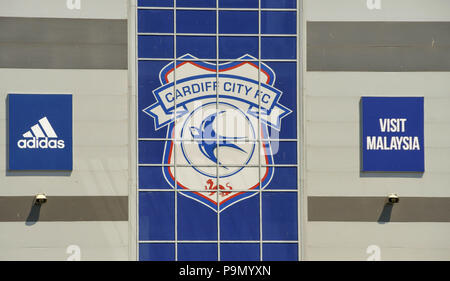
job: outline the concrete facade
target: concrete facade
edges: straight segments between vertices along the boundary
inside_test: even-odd
[[[450,77],[447,71],[440,71],[438,64],[442,62],[448,65],[448,50],[444,52],[447,57],[436,63],[430,61],[421,69],[408,69],[398,60],[370,71],[370,62],[383,61],[383,55],[390,56],[392,50],[401,50],[407,48],[418,50],[432,47],[433,34],[429,33],[424,42],[413,34],[420,35],[420,26],[436,24],[447,24],[450,16],[447,1],[431,1],[426,5],[419,1],[381,1],[381,9],[368,10],[365,1],[307,1],[303,2],[304,20],[304,33],[308,39],[313,34],[307,34],[315,23],[332,25],[336,23],[376,25],[384,22],[403,23],[403,34],[412,34],[410,41],[404,36],[395,37],[397,45],[389,45],[387,36],[393,30],[379,30],[374,33],[352,34],[352,39],[343,49],[333,32],[321,35],[330,39],[330,55],[338,58],[341,50],[345,52],[361,48],[361,42],[373,40],[370,45],[377,51],[367,52],[364,58],[353,57],[354,61],[366,60],[366,65],[356,66],[357,62],[350,62],[341,56],[341,70],[325,66],[317,71],[308,71],[309,59],[314,59],[307,53],[310,46],[303,50],[303,56],[307,58],[304,68],[304,103],[306,171],[304,176],[306,197],[317,198],[328,197],[342,203],[341,208],[355,215],[350,221],[346,221],[347,213],[343,211],[340,218],[329,216],[329,221],[311,221],[314,214],[308,213],[304,228],[305,260],[366,260],[373,255],[371,244],[378,247],[381,260],[448,260],[450,256],[450,242],[447,238],[450,231],[448,222],[421,221],[420,216],[427,210],[421,209],[424,201],[436,198],[448,201],[450,177],[449,148],[450,116],[446,106],[450,101],[449,83]],[[361,96],[424,96],[425,102],[425,170],[424,174],[406,173],[360,173],[360,117],[359,104]],[[399,194],[404,200],[390,209],[388,220],[378,220],[382,215],[387,194],[392,192]],[[403,212],[411,214],[407,222],[396,221],[395,215]],[[367,209],[372,209],[374,215],[370,221],[356,221],[363,218]],[[327,204],[313,207],[318,212],[327,213]],[[448,208],[444,205],[438,212],[448,218],[450,213]],[[444,49],[447,45],[448,33],[439,42]],[[422,59],[418,57],[409,57],[408,63]],[[408,27],[408,23],[416,26],[416,32]],[[408,206],[409,197],[416,202]],[[344,201],[341,197],[347,197],[354,200]],[[370,203],[378,198],[378,203]],[[332,59],[325,56],[322,60]],[[307,39],[306,45],[311,44]]]
[[[1,221],[0,260],[65,260],[69,259],[94,260],[124,260],[133,259],[130,253],[128,210],[128,197],[130,185],[130,136],[129,132],[130,114],[129,110],[130,96],[127,61],[127,1],[82,1],[82,10],[68,10],[65,1],[48,1],[30,2],[26,1],[0,1],[0,15],[4,21],[11,22],[10,29],[3,32],[2,62],[10,61],[13,65],[3,65],[0,71],[0,99],[4,102],[0,109],[0,127],[2,132],[7,132],[6,98],[8,93],[68,93],[73,95],[73,141],[74,167],[72,172],[13,172],[7,170],[7,136],[0,138],[1,158],[0,194],[4,203],[15,202],[17,217],[23,217],[20,221]],[[61,220],[53,218],[45,219],[45,206],[40,210],[33,207],[34,196],[38,193],[45,193],[48,197],[48,203],[53,202],[55,212],[61,215]],[[115,47],[117,51],[106,54],[104,61],[118,61],[116,56],[121,56],[126,60],[117,64],[104,64],[89,57],[89,48],[97,48],[97,54]],[[97,208],[99,201],[119,199],[119,204],[102,205],[103,211]],[[122,32],[108,37],[108,25],[119,27]],[[76,60],[76,65],[62,66],[69,57]],[[88,33],[90,25],[104,36]],[[112,218],[118,208],[122,214],[117,220]],[[47,55],[41,56],[48,51],[49,43],[54,46]],[[76,34],[77,41],[71,41],[71,34]],[[90,214],[82,215],[83,210],[89,210]],[[30,31],[33,36],[23,36]],[[3,29],[8,29],[8,25],[2,25]],[[33,32],[30,24],[36,27]],[[11,35],[16,30],[21,32]],[[66,204],[58,205],[66,200]],[[69,206],[69,201],[75,205]],[[103,218],[97,216],[103,213]]]

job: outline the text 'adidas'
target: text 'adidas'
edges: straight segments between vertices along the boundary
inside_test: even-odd
[[[17,144],[20,149],[35,149],[39,148],[44,149],[62,149],[65,147],[64,140],[60,140],[54,130],[47,118],[43,117],[38,123],[31,127],[31,131],[27,131],[27,132],[23,134],[24,139],[20,139]]]

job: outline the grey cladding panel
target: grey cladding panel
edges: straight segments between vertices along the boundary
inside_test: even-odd
[[[400,202],[395,204],[387,203],[387,197],[318,197],[312,196],[308,198],[308,221],[349,221],[372,222],[386,223],[387,222],[450,222],[450,198],[446,197],[400,197]]]
[[[386,72],[393,71],[450,71],[450,22],[307,22],[307,71],[382,71]]]
[[[70,69],[127,69],[127,20],[93,19],[66,19],[32,18],[0,17],[0,68],[41,68]]]
[[[128,196],[47,196],[48,201],[41,205],[34,205],[34,197],[30,196],[0,196],[0,222],[26,221],[28,223],[33,223],[37,221],[128,221]]]

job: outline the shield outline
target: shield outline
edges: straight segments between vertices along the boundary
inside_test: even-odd
[[[182,188],[177,188],[181,194],[193,200],[200,202],[216,212],[220,212],[232,205],[238,202],[251,197],[259,193],[255,191],[249,192],[246,190],[255,190],[261,185],[260,189],[264,189],[270,182],[273,176],[274,172],[273,162],[273,158],[271,146],[268,140],[268,125],[260,122],[261,129],[261,143],[264,150],[265,168],[266,168],[264,176],[260,178],[257,184],[244,191],[236,191],[234,195],[229,197],[222,201],[216,202],[196,191],[182,192],[183,189],[190,189],[177,182],[177,186]],[[217,73],[217,69],[222,72],[237,68],[245,64],[249,64],[257,69],[265,75],[267,79],[265,84],[273,86],[276,78],[274,71],[264,63],[260,62],[261,69],[254,62],[258,63],[254,57],[247,54],[231,62],[222,63],[218,65],[202,61],[198,61],[195,57],[189,54],[185,54],[179,58],[184,60],[176,62],[176,69],[188,63],[205,70]],[[173,140],[166,140],[163,155],[163,165],[162,169],[164,177],[171,187],[175,189],[175,177],[171,171],[170,162],[173,146]],[[168,78],[170,73],[174,70],[174,62],[171,62],[160,70],[159,77],[162,86],[170,82]],[[166,138],[169,139],[174,137],[174,123],[168,123]],[[281,118],[292,112],[289,109],[285,108],[287,110]],[[149,106],[143,110],[148,114],[145,110],[149,108]],[[155,128],[157,130],[161,128],[156,128],[156,121]]]

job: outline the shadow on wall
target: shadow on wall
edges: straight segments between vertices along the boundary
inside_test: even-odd
[[[5,175],[8,176],[69,176],[71,175],[71,171],[12,171],[6,170]]]
[[[30,226],[34,225],[39,219],[40,216],[41,206],[40,204],[35,204],[35,202],[33,199],[30,212],[27,218],[26,217],[25,225]]]
[[[384,224],[390,222],[392,213],[392,211],[394,204],[387,202],[384,206],[380,215],[377,221],[380,224]]]
[[[360,177],[365,178],[371,178],[369,177],[376,178],[422,178],[423,176],[423,172],[374,172],[366,172],[360,171]]]
[[[5,176],[70,176],[72,172],[73,171],[13,171],[9,170],[9,95],[6,95],[5,104],[5,120],[6,124],[5,129],[5,146],[6,155],[5,159],[6,163],[5,164],[6,169],[5,170]]]

